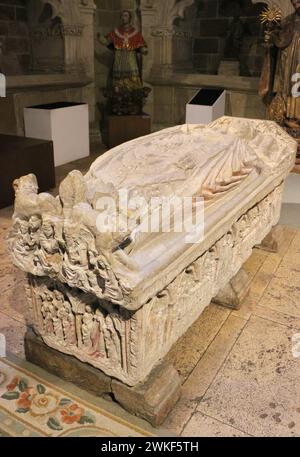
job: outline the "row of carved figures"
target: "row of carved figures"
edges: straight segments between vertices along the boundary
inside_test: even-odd
[[[29,271],[38,276],[48,276],[59,279],[72,287],[78,287],[87,292],[92,292],[100,298],[104,298],[105,286],[116,300],[120,297],[120,288],[107,260],[104,255],[97,252],[94,235],[84,226],[76,227],[65,224],[61,220],[42,218],[38,215],[33,215],[28,218],[15,218],[13,234],[10,238],[10,250],[15,263],[25,271]]]
[[[108,313],[93,304],[87,304],[75,312],[71,303],[67,296],[57,289],[51,290],[44,287],[37,287],[34,291],[36,298],[37,313],[40,319],[39,332],[42,337],[54,340],[56,344],[60,345],[69,349],[75,346],[79,351],[83,352],[89,357],[93,359],[109,359],[109,361],[119,365],[123,368],[126,366],[126,359],[124,351],[126,327],[125,323],[117,313]]]

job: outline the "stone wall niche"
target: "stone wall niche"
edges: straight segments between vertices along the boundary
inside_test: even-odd
[[[80,6],[81,2],[67,0],[63,2],[56,0],[30,0],[28,7],[29,21],[32,40],[32,47],[33,69],[34,73],[45,72],[81,72],[85,70],[81,42],[85,25],[82,20]]]
[[[55,73],[64,72],[65,68],[65,54],[64,49],[65,45],[63,33],[63,24],[61,18],[55,15],[53,7],[50,3],[45,3],[40,0],[30,1],[29,14],[29,23],[31,39],[32,61],[32,67],[31,69],[33,73]]]

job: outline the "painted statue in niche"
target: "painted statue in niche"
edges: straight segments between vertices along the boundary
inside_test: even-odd
[[[108,99],[108,108],[110,112],[117,115],[138,114],[142,113],[144,103],[150,91],[148,87],[143,87],[142,70],[142,62],[143,56],[147,55],[148,51],[147,45],[141,32],[132,25],[132,12],[125,10],[121,12],[121,24],[107,35],[105,37],[98,32],[98,40],[104,45],[114,52],[114,59],[110,75],[108,81],[108,87],[103,93]]]
[[[291,2],[295,11],[282,20],[281,10],[275,7],[270,7],[263,12],[260,19],[265,26],[265,60],[260,83],[260,94],[263,98],[267,106],[268,118],[275,121],[286,128],[289,133],[300,140],[300,94],[298,85],[300,69],[300,0],[286,0]]]

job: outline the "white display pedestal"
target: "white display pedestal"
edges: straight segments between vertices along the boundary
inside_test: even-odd
[[[186,107],[186,124],[207,124],[225,115],[226,97],[226,91],[222,89],[200,89],[197,93],[189,102]]]
[[[90,151],[89,138],[89,111],[88,104],[62,102],[25,108],[24,110],[25,132],[25,137],[49,140],[53,140],[55,166],[57,166],[89,156]]]

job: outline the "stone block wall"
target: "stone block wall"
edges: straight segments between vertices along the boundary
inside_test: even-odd
[[[259,76],[260,74],[263,62],[263,36],[258,17],[265,5],[261,4],[252,5],[251,0],[196,0],[197,6],[197,15],[194,26],[193,62],[194,66],[198,73],[207,74],[217,74],[219,65],[224,53],[224,47],[226,39],[226,34],[237,10],[240,11],[240,17],[245,26],[245,35],[242,48],[241,57],[241,76]]]
[[[27,73],[29,71],[30,63],[30,45],[29,32],[27,20],[26,0],[0,0],[0,70],[7,75],[15,75]]]

